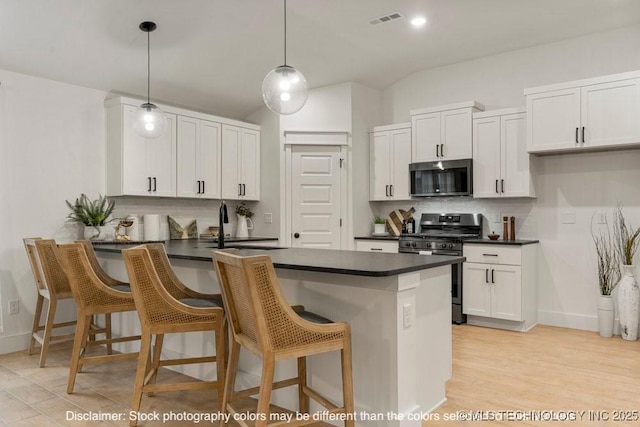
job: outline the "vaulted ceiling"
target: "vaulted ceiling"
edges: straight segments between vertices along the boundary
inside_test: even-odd
[[[269,70],[283,63],[283,0],[0,0],[0,69],[32,75],[103,90],[142,96],[146,95],[146,35],[138,29],[139,22],[153,20],[159,28],[151,34],[151,99],[234,118],[242,119],[262,105],[261,86],[264,77]],[[638,23],[640,19],[640,1],[634,0],[288,0],[288,63],[303,71],[311,88],[350,80],[381,89],[419,70]],[[398,11],[405,17],[373,26],[369,20]],[[422,28],[411,27],[409,20],[416,15],[426,16],[428,23]]]

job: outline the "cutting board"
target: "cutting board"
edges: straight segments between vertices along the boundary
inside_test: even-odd
[[[386,222],[386,228],[391,236],[399,236],[402,231],[402,224],[403,220],[408,220],[416,210],[412,208],[407,211],[401,209],[397,209],[391,212],[388,216]]]

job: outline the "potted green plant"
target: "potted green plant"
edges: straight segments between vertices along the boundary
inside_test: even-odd
[[[249,236],[249,230],[253,230],[253,224],[251,219],[250,219],[253,215],[253,213],[243,200],[239,205],[236,206],[235,211],[237,216],[237,220],[236,237],[245,238]]]
[[[597,303],[598,315],[598,330],[601,337],[612,337],[614,326],[614,305],[612,297],[612,293],[619,281],[621,276],[619,259],[614,240],[607,222],[596,231],[594,228],[594,222],[592,216],[591,227],[591,234],[596,250],[599,291],[599,295]]]
[[[80,197],[75,199],[74,204],[66,200],[67,205],[71,211],[67,216],[68,221],[80,223],[84,225],[84,238],[90,240],[104,240],[106,236],[105,227],[115,207],[115,201],[108,200],[106,196],[99,195],[97,199],[93,200],[89,199],[87,195],[82,193]]]
[[[622,263],[622,277],[619,282],[617,292],[619,312],[620,333],[623,339],[633,341],[637,339],[640,314],[640,288],[635,277],[633,261],[640,245],[640,228],[634,228],[625,219],[622,210],[622,206],[619,202],[614,214],[614,238],[618,256]]]
[[[374,216],[374,233],[372,234],[381,235],[386,234],[386,219],[382,217],[378,216]]]

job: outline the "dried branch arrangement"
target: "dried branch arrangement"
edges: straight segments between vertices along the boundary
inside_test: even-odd
[[[591,234],[596,248],[598,271],[598,280],[601,295],[611,295],[619,281],[621,276],[620,269],[620,262],[618,252],[616,249],[616,241],[613,237],[608,222],[601,226],[598,231],[594,230],[594,214],[591,221]]]
[[[640,244],[640,227],[634,229],[625,219],[622,210],[623,209],[622,204],[618,202],[617,206],[614,212],[614,234],[615,246],[621,261],[625,265],[632,265],[634,257]]]

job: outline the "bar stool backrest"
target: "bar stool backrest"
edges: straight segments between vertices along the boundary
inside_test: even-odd
[[[64,269],[64,262],[60,256],[56,242],[52,239],[43,239],[34,241],[36,251],[41,269],[43,286],[48,289],[51,294],[71,294],[71,287],[68,278]]]
[[[44,281],[37,250],[35,246],[35,240],[43,240],[37,236],[36,238],[27,238],[23,239],[23,240],[28,257],[29,261],[36,285],[39,291],[47,290],[46,282]]]

